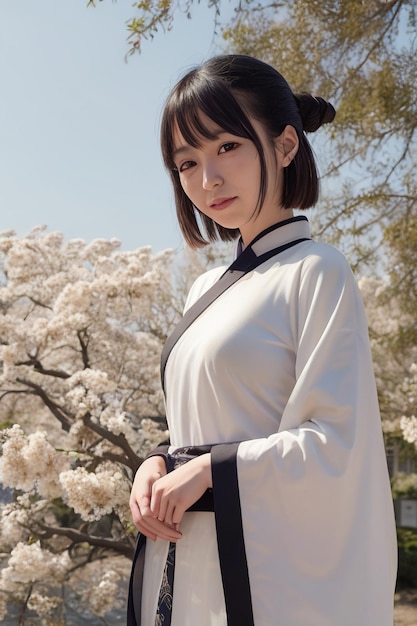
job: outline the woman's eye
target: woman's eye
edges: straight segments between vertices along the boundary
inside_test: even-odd
[[[228,142],[224,144],[223,144],[220,149],[219,152],[221,153],[228,152],[236,148],[238,144],[235,142]]]
[[[191,161],[186,161],[179,165],[178,170],[180,172],[182,172],[194,166],[195,164],[195,162]]]

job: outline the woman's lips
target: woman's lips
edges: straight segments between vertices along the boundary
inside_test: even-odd
[[[219,198],[215,200],[211,205],[210,203],[210,208],[216,210],[222,210],[226,208],[232,204],[235,201],[236,197],[231,197],[227,198]]]

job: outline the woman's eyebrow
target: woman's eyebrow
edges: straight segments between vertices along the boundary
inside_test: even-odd
[[[179,156],[184,153],[188,152],[188,151],[193,148],[187,144],[185,145],[180,146],[173,151],[173,159],[177,158]]]
[[[188,152],[188,151],[193,149],[193,146],[192,146],[188,144],[183,144],[185,145],[181,145],[173,151],[173,159],[174,159],[184,153]],[[221,138],[222,135],[231,134],[226,131],[220,129],[217,133],[212,135],[208,138],[206,138],[210,141],[215,141]]]

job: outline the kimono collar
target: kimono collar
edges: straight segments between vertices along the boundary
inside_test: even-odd
[[[308,239],[311,237],[310,232],[310,226],[306,216],[296,216],[279,222],[263,231],[254,238],[247,247],[250,247],[257,257],[278,246],[286,244],[294,240],[304,238]],[[241,238],[239,238],[236,253],[236,259],[243,251],[243,243]]]

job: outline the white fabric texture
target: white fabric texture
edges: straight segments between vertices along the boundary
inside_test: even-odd
[[[253,605],[255,626],[392,626],[396,559],[395,527],[365,315],[359,290],[346,260],[335,248],[308,240],[270,259],[242,278],[213,303],[184,333],[169,356],[165,374],[167,398],[166,405],[172,448],[193,445],[239,442],[237,463],[243,525]],[[184,535],[177,545],[172,626],[227,626],[218,557],[213,513],[186,513],[181,529]],[[157,597],[167,551],[166,541],[147,542],[141,626],[154,626]],[[306,236],[307,221],[294,221],[276,228],[257,241],[253,249],[258,255],[293,239]],[[223,267],[201,275],[190,290],[187,308],[223,274]]]

